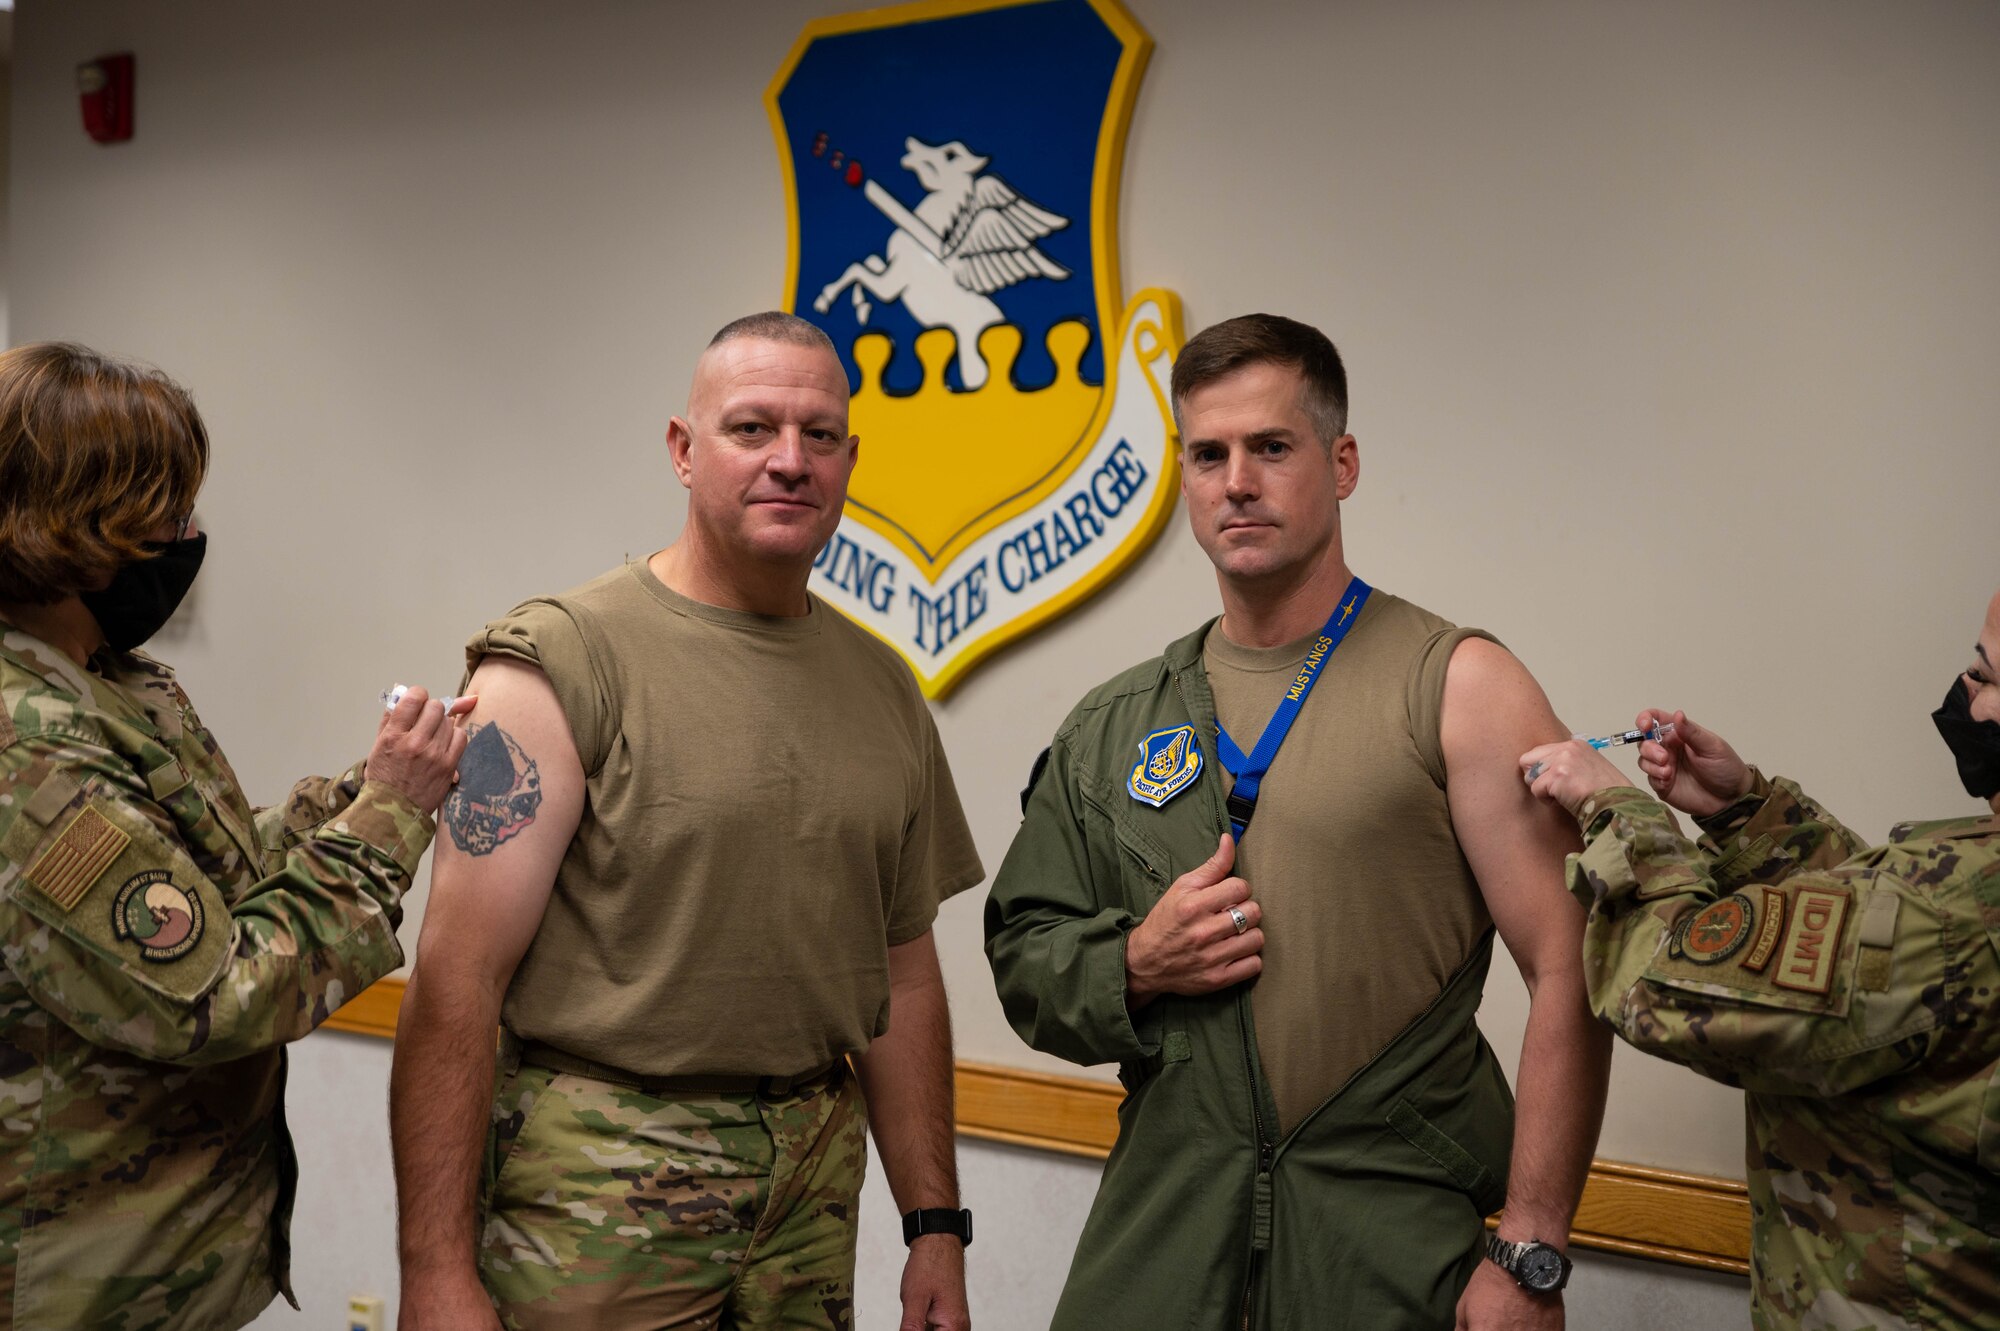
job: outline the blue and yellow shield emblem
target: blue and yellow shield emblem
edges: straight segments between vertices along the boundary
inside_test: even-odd
[[[1192,784],[1199,774],[1202,764],[1201,751],[1191,725],[1155,731],[1140,742],[1141,759],[1129,775],[1128,788],[1133,797],[1154,807],[1159,807]]]
[[[809,24],[766,93],[784,175],[792,229],[784,306],[823,327],[841,352],[854,390],[850,425],[863,443],[842,526],[815,563],[814,589],[898,648],[934,698],[991,651],[1081,602],[1133,560],[1162,530],[1177,492],[1176,453],[1166,383],[1181,336],[1177,298],[1151,289],[1126,302],[1120,290],[1116,217],[1125,132],[1151,42],[1114,0],[929,0]]]

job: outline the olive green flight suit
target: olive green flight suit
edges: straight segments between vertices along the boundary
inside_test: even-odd
[[[1025,802],[1025,820],[996,879],[986,910],[987,949],[1009,1022],[1031,1046],[1080,1064],[1117,1063],[1128,1094],[1119,1111],[1120,1129],[1055,1316],[1055,1329],[1243,1327],[1370,1331],[1451,1326],[1456,1302],[1479,1257],[1483,1218],[1503,1203],[1514,1121],[1504,1072],[1474,1022],[1491,951],[1491,930],[1432,1005],[1323,1105],[1280,1140],[1272,1095],[1260,1068],[1247,988],[1198,997],[1164,996],[1129,1016],[1125,996],[1124,939],[1175,879],[1208,859],[1228,825],[1223,802],[1229,779],[1216,757],[1213,700],[1200,658],[1206,626],[1089,693],[1064,722]],[[1156,807],[1133,798],[1125,785],[1147,735],[1191,725],[1204,761],[1195,783]]]

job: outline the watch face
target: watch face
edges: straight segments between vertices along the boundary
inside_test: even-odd
[[[1562,1280],[1562,1256],[1551,1247],[1535,1246],[1526,1250],[1519,1260],[1517,1273],[1520,1283],[1533,1291],[1544,1292],[1558,1288]]]

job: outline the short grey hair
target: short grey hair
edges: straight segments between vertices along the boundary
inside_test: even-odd
[[[797,315],[775,310],[748,315],[729,322],[715,334],[708,345],[712,348],[737,339],[752,338],[823,349],[838,359],[839,354],[831,338],[820,327]]]

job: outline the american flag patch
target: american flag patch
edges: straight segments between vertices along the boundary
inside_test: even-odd
[[[66,912],[72,910],[91,885],[106,872],[129,843],[130,837],[93,808],[85,808],[68,823],[51,847],[26,871],[28,882]]]

